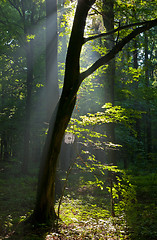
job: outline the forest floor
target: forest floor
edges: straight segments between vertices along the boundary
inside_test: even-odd
[[[25,220],[33,211],[37,182],[37,171],[33,170],[29,175],[23,176],[19,174],[19,166],[14,163],[9,163],[7,164],[1,164],[0,169],[0,240],[8,239],[17,240],[39,240],[66,239],[73,240],[95,239],[104,240],[102,239],[112,240],[116,239],[155,240],[157,239],[157,174],[153,173],[137,174],[132,179],[132,183],[136,192],[136,198],[126,210],[127,211],[117,212],[116,216],[112,218],[110,211],[111,200],[109,192],[96,186],[91,184],[91,173],[83,172],[77,169],[73,169],[69,177],[60,208],[60,219],[58,223],[58,231],[55,231],[43,225],[36,229],[32,226],[25,224]],[[56,212],[58,207],[58,201],[56,201]],[[63,173],[62,180],[65,181],[65,176]]]

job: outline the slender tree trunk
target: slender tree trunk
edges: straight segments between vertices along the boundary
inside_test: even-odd
[[[30,146],[29,141],[30,143],[30,123],[31,105],[32,85],[33,79],[33,48],[32,43],[28,43],[26,48],[26,52],[27,70],[27,78],[26,87],[27,91],[25,107],[25,124],[24,141],[24,147],[23,156],[22,169],[22,173],[26,174],[28,171],[28,164],[30,156]]]
[[[137,133],[136,140],[137,138],[137,147],[136,145],[137,150],[138,151],[134,152],[133,153],[133,159],[135,158],[136,160],[137,156],[134,155],[135,154],[140,153],[141,151],[141,124],[140,119],[136,119],[135,128],[135,129]],[[133,68],[138,69],[138,44],[137,39],[134,39],[133,44],[133,49],[134,49],[132,53],[133,55],[132,54],[133,62]],[[140,82],[134,82],[132,85],[133,92],[134,91],[138,91],[139,83]],[[134,106],[137,111],[139,108],[140,107],[138,102],[136,98],[135,98],[134,102]]]
[[[151,124],[151,117],[150,106],[150,102],[151,101],[147,100],[147,106],[146,123],[146,144],[147,160],[149,161],[151,160],[152,146],[152,141]],[[148,49],[148,37],[146,32],[144,33],[145,45],[145,84],[146,88],[149,88],[150,84],[149,86],[149,66]]]
[[[30,124],[31,106],[32,86],[33,81],[33,77],[34,55],[34,48],[33,39],[28,40],[27,37],[28,36],[34,33],[33,27],[34,21],[34,5],[33,3],[31,11],[31,15],[30,20],[26,20],[25,11],[25,9],[23,9],[23,14],[24,30],[26,41],[26,64],[27,70],[26,89],[26,93],[25,112],[25,123],[24,142],[23,158],[22,167],[22,172],[23,174],[27,174],[28,170],[28,164],[30,156]]]
[[[109,102],[113,104],[114,106],[114,95],[115,69],[115,59],[112,59],[108,64],[108,65],[105,76],[105,101],[106,103]],[[114,29],[114,0],[103,0],[103,17],[104,27],[105,27],[107,32],[108,32]],[[110,35],[106,41],[105,42],[106,47],[109,51],[110,50],[114,47],[114,35]]]
[[[113,58],[108,64],[108,66],[105,73],[105,103],[111,103],[113,107],[114,105],[114,98],[115,78],[115,67],[116,69],[115,63],[115,59]],[[112,31],[114,28],[114,0],[103,0],[103,21],[107,32]],[[110,124],[106,124],[105,129],[106,129],[107,141],[110,142],[115,143],[115,124],[113,123],[108,123]],[[111,195],[111,214],[114,218],[115,215],[114,202],[112,191],[113,185],[113,183],[116,179],[116,175],[113,173],[109,172],[110,185]],[[117,160],[115,152],[115,151],[116,150],[108,148],[110,149],[106,149],[107,156],[107,160],[109,164],[117,165]],[[114,35],[111,35],[105,43],[106,44],[106,48],[109,50],[113,49],[114,45]]]
[[[105,83],[104,90],[105,97],[104,95],[105,101],[105,103],[112,103],[113,107],[114,105],[114,96],[115,76],[115,59],[112,59],[108,64],[105,75]],[[103,0],[103,21],[107,32],[108,32],[114,29],[114,0]],[[107,140],[110,142],[114,143],[115,141],[115,125],[112,123],[108,124],[106,124],[105,128],[106,130]],[[108,149],[107,152],[107,158],[109,163],[114,163],[112,164],[116,165],[116,161],[115,152],[113,149]],[[109,36],[108,40],[106,40],[105,44],[108,50],[111,50],[114,46],[114,35],[110,35],[112,36]]]
[[[4,129],[4,131],[2,131],[1,138],[1,154],[0,154],[3,161],[7,161],[9,158],[9,154],[8,143],[7,139],[8,141],[7,136],[8,138],[7,133]]]
[[[138,52],[137,39],[135,39],[133,43],[133,49],[134,47],[133,56],[133,67],[136,69],[138,69]],[[137,119],[136,122],[137,140],[140,142],[141,138],[141,132],[140,128],[141,124],[140,123],[140,119]],[[135,82],[133,86],[134,86],[134,88],[138,90],[138,82]],[[136,99],[134,105],[136,106],[134,107],[138,109],[138,103]]]
[[[58,81],[57,83],[58,78],[57,57],[57,30],[57,4],[56,0],[46,0],[46,94],[45,99],[46,97],[47,121],[51,120],[50,119],[50,117],[55,108],[56,105],[59,98],[59,94]]]
[[[4,160],[4,148],[5,136],[5,132],[3,129],[1,132],[1,137],[0,135],[1,139],[1,149],[0,156],[0,160]],[[1,111],[3,111],[4,105],[5,94],[5,90],[3,84],[2,85],[2,92],[0,97],[1,97],[0,101],[1,105],[0,108],[1,106]],[[3,80],[4,72],[4,71],[2,71],[2,78]]]

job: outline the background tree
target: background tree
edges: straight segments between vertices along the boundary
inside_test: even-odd
[[[51,114],[54,110],[57,103],[59,97],[58,80],[58,76],[57,57],[58,42],[57,31],[57,3],[56,1],[46,0],[46,82],[47,92],[46,96],[47,100],[48,117],[48,121],[49,121]]]
[[[32,157],[37,158],[39,157],[34,155],[39,149],[41,138],[40,136],[43,131],[43,121],[41,112],[43,109],[41,102],[43,102],[43,96],[41,92],[46,83],[45,76],[45,69],[46,64],[44,64],[45,59],[44,44],[46,47],[45,36],[45,15],[46,17],[45,4],[43,1],[33,2],[35,1],[12,1],[10,0],[8,5],[5,1],[1,1],[1,19],[0,23],[6,36],[2,43],[2,56],[5,56],[7,49],[8,61],[11,60],[10,68],[12,71],[10,78],[14,83],[13,93],[14,99],[11,101],[10,92],[7,96],[14,106],[14,116],[18,117],[18,122],[14,122],[14,127],[12,127],[14,141],[10,140],[14,145],[14,153],[18,151],[18,160],[22,162],[22,172],[27,174],[29,164],[31,164]],[[6,142],[2,140],[1,148],[3,157],[4,155],[4,143]],[[9,147],[10,142],[8,139],[7,143]],[[40,107],[37,105],[40,100]],[[4,132],[3,130],[2,135],[4,139]],[[8,110],[12,108],[12,107],[8,106]],[[13,124],[14,117],[11,120]],[[3,48],[6,44],[7,48]],[[9,83],[7,87],[11,87]],[[6,124],[6,128],[8,128],[8,124]],[[55,95],[57,92],[55,89]]]
[[[105,78],[104,91],[104,97],[105,103],[111,103],[114,107],[115,96],[114,92],[115,84],[115,73],[116,69],[115,63],[115,59],[112,59],[108,64],[104,78]],[[103,12],[102,10],[103,20],[104,26],[106,30],[106,32],[108,32],[114,29],[114,1],[106,1],[104,0],[103,3]],[[112,123],[108,124],[107,124],[105,128],[107,137],[108,137],[108,142],[116,143],[115,142],[115,131],[114,124]],[[116,165],[115,151],[112,150],[114,149],[106,149],[107,152],[108,162],[113,164]],[[106,41],[105,42],[106,48],[107,50],[111,50],[114,47],[115,43],[114,35],[110,35]]]

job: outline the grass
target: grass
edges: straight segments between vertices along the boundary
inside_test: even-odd
[[[98,205],[91,205],[86,202],[82,202],[81,200],[77,200],[65,197],[62,204],[60,216],[63,222],[61,222],[60,235],[65,237],[67,237],[63,239],[71,239],[72,236],[74,240],[75,239],[127,239],[126,236],[126,232],[123,230],[126,229],[126,225],[124,221],[124,219],[114,218],[111,217],[109,212],[106,210],[97,206]],[[123,225],[122,223],[123,220]]]
[[[60,219],[58,223],[58,231],[54,231],[46,226],[42,225],[37,229],[28,224],[24,224],[24,220],[31,214],[34,205],[37,183],[37,171],[32,172],[30,175],[24,176],[19,175],[19,167],[17,163],[8,163],[0,166],[0,240],[6,239],[19,240],[31,240],[74,239],[78,240],[85,239],[106,239],[111,240],[115,239],[142,240],[142,239],[153,240],[157,239],[157,232],[156,228],[157,224],[157,191],[156,187],[157,183],[157,177],[155,173],[150,173],[133,176],[131,180],[135,188],[137,201],[126,204],[125,212],[121,211],[114,217],[111,216],[110,211],[110,195],[106,189],[107,184],[108,185],[106,177],[104,175],[104,188],[101,190],[97,185],[91,184],[94,180],[93,175],[89,172],[85,172],[78,169],[73,169],[69,177],[60,209]],[[65,179],[65,174],[61,173],[60,178]],[[56,211],[58,206],[58,201],[56,201]]]

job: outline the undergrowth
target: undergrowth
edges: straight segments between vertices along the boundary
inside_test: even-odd
[[[142,174],[131,175],[131,172],[122,178],[118,176],[120,178],[113,187],[113,191],[112,195],[114,202],[115,217],[111,217],[111,195],[107,188],[109,184],[105,175],[103,188],[93,184],[94,180],[93,173],[83,171],[75,167],[69,176],[60,208],[60,218],[58,224],[58,231],[54,231],[43,225],[36,229],[31,226],[24,225],[25,221],[32,212],[34,205],[37,181],[37,171],[32,172],[30,175],[24,176],[20,175],[15,165],[9,166],[1,166],[0,177],[0,240],[4,239],[21,240],[31,240],[74,239],[78,240],[85,239],[106,239],[111,240],[116,239],[141,240],[145,239],[150,240],[157,240],[157,188],[157,174],[146,172]],[[66,175],[61,173],[62,182],[65,182]],[[56,212],[57,210],[59,199],[56,202]]]

